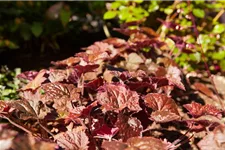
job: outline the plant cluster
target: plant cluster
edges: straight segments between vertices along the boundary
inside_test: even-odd
[[[6,66],[2,66],[0,69],[0,99],[3,100],[16,99],[18,98],[18,94],[17,90],[19,89],[21,82],[20,80],[15,77],[21,73],[21,70],[18,68],[14,69],[14,71],[9,70]]]
[[[177,1],[172,2],[152,1],[148,1],[138,0],[136,1],[118,1],[107,3],[107,7],[108,11],[104,15],[104,19],[107,20],[117,18],[119,21],[121,23],[133,21],[140,21],[141,19],[143,25],[151,27],[156,30],[158,35],[166,42],[170,45],[171,51],[176,57],[176,63],[183,68],[185,68],[189,71],[191,71],[205,68],[203,61],[207,61],[209,64],[209,69],[215,72],[225,71],[225,53],[224,46],[225,26],[220,19],[224,12],[224,1],[195,1],[191,2]],[[206,57],[200,57],[203,53]],[[164,24],[159,27],[159,23]],[[132,28],[137,28],[137,26],[132,26]],[[154,20],[158,20],[158,22]]]
[[[6,149],[41,149],[44,147],[48,149],[89,150],[99,149],[112,150],[130,150],[134,149],[143,150],[155,149],[160,150],[171,150],[180,147],[187,149],[199,148],[203,150],[210,149],[224,149],[225,130],[224,121],[224,101],[220,100],[225,98],[224,88],[225,86],[225,79],[221,76],[213,76],[212,79],[216,90],[213,90],[209,81],[201,74],[195,73],[184,74],[170,57],[170,50],[169,45],[157,36],[152,34],[151,29],[144,27],[140,29],[130,30],[129,26],[137,25],[137,22],[132,22],[121,25],[121,28],[116,30],[129,36],[128,40],[117,38],[109,38],[95,43],[74,56],[61,61],[51,62],[54,66],[48,69],[43,69],[38,72],[28,71],[21,74],[17,77],[30,81],[20,89],[20,99],[13,101],[0,101],[0,117],[6,119],[13,125],[27,133],[22,135],[13,129],[8,125],[2,124],[0,130],[0,139],[8,142],[0,147]],[[19,142],[23,139],[23,143]]]

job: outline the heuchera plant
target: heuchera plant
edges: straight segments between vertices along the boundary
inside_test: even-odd
[[[20,99],[13,101],[0,101],[0,117],[9,121],[12,125],[1,124],[0,129],[0,136],[1,148],[6,149],[42,149],[46,146],[48,150],[55,149],[78,150],[96,150],[100,149],[111,150],[147,150],[151,149],[164,150],[170,150],[182,147],[185,149],[193,149],[197,147],[201,149],[206,149],[210,147],[213,149],[224,149],[225,130],[223,117],[224,113],[223,101],[219,100],[225,98],[224,90],[225,84],[225,79],[221,76],[213,76],[213,80],[217,89],[218,95],[215,97],[214,91],[208,85],[208,80],[203,85],[197,74],[192,74],[184,75],[173,60],[169,58],[166,49],[169,49],[168,44],[160,40],[157,36],[149,35],[147,30],[138,29],[130,30],[129,26],[135,24],[135,22],[123,24],[122,28],[116,30],[129,35],[129,39],[125,40],[117,38],[109,38],[95,43],[74,56],[64,60],[52,62],[53,67],[35,72],[26,72],[19,75],[19,78],[27,79],[28,83],[20,89]],[[18,134],[21,130],[27,133],[28,134]],[[163,54],[160,50],[163,47],[165,50]],[[15,130],[14,126],[20,129],[20,130]]]

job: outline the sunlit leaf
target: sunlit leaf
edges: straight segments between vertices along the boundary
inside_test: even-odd
[[[70,131],[62,132],[58,134],[54,137],[59,145],[66,150],[87,150],[89,146],[88,147],[89,141],[89,139],[86,133],[85,134],[85,130],[80,127],[76,127],[78,128],[75,128]]]
[[[97,94],[97,99],[98,101],[102,106],[103,111],[109,111],[109,110],[118,112],[127,107],[132,111],[137,111],[141,110],[140,106],[139,105],[139,96],[136,91],[132,91],[126,88],[125,85],[119,85],[109,84],[105,84],[99,88],[99,90]]]
[[[148,150],[152,149],[159,150],[168,150],[169,146],[169,145],[166,144],[168,143],[165,143],[159,139],[157,139],[153,137],[133,137],[129,139],[128,139],[127,143],[129,146],[128,150],[138,149],[141,150]]]
[[[106,20],[112,19],[116,17],[117,13],[117,11],[108,11],[104,14],[103,18]]]
[[[224,24],[219,24],[215,25],[212,32],[218,34],[220,34],[225,31],[225,27]]]
[[[22,90],[26,90],[30,89],[34,90],[40,86],[41,86],[41,85],[47,78],[43,76],[45,75],[47,70],[44,70],[44,69],[40,71],[39,72],[34,79],[27,84],[27,85],[22,88]]]
[[[222,111],[218,109],[214,106],[208,104],[206,105],[202,105],[198,103],[194,102],[190,103],[192,104],[188,104],[182,105],[189,111],[189,115],[190,113],[193,117],[197,118],[203,115],[211,115],[221,118],[222,114],[221,115]]]
[[[204,18],[205,17],[205,13],[204,10],[198,8],[194,8],[193,11],[194,16],[198,17],[199,18]]]

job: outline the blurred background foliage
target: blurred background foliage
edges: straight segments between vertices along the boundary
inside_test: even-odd
[[[202,54],[203,53],[212,73],[225,73],[225,17],[224,13],[225,1],[206,1],[202,0],[186,2],[188,1],[160,1],[154,0],[150,1],[136,0],[131,1],[127,0],[118,0],[114,1],[95,1],[60,2],[32,1],[0,2],[0,65],[7,65],[10,69],[6,67],[2,67],[0,74],[0,99],[15,99],[17,96],[16,92],[21,82],[14,77],[22,70],[23,71],[49,67],[51,61],[67,58],[77,52],[79,52],[81,47],[85,47],[99,40],[105,39],[107,30],[109,30],[111,36],[125,37],[111,29],[118,27],[122,24],[132,21],[140,21],[139,26],[131,26],[130,29],[135,29],[146,26],[152,29],[147,32],[153,32],[159,35],[159,38],[169,45],[171,58],[175,59],[180,66],[187,71],[194,71],[205,70]],[[192,27],[196,25],[197,31]],[[142,49],[148,52],[148,49]],[[193,17],[189,14],[193,13]]]
[[[12,71],[7,68],[7,66],[2,66],[0,69],[0,100],[4,100],[17,99],[18,97],[18,95],[17,90],[19,89],[21,81],[15,77],[22,72],[20,68],[16,68]]]
[[[32,1],[8,1],[4,2],[0,2],[0,52],[1,58],[8,58],[4,60],[0,60],[1,64],[7,64],[10,68],[21,67],[25,70],[38,69],[41,67],[47,67],[50,61],[65,58],[74,54],[81,47],[87,46],[97,40],[105,38],[102,28],[103,21],[102,16],[105,11],[105,2],[101,1],[93,2],[85,2],[80,1],[76,2],[72,2]]]

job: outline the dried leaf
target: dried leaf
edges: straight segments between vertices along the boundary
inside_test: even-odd
[[[123,85],[119,84],[120,85],[109,84],[105,84],[99,88],[99,90],[97,94],[97,99],[98,103],[102,105],[103,112],[104,111],[113,111],[118,112],[127,107],[131,110],[134,111],[140,111],[141,109],[139,105],[139,96],[136,91],[132,91],[128,89]]]

